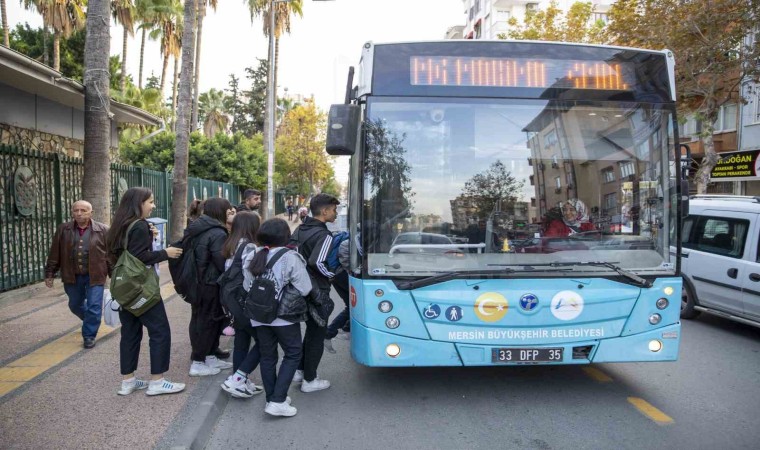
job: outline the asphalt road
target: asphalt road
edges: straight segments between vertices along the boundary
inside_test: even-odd
[[[698,320],[683,322],[680,361],[672,363],[638,364],[604,364],[589,366],[560,366],[380,369],[361,366],[350,358],[347,340],[335,339],[336,355],[325,354],[319,374],[333,383],[327,391],[304,394],[293,385],[290,394],[299,413],[293,418],[275,418],[264,414],[264,394],[248,400],[231,399],[217,423],[207,449],[253,448],[414,449],[760,449],[760,330],[703,314]],[[643,412],[633,404],[638,402]]]

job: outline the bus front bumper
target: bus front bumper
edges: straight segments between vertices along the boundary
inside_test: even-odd
[[[375,367],[488,366],[538,364],[582,364],[608,362],[653,362],[677,360],[680,337],[680,323],[670,325],[643,333],[627,336],[559,344],[521,346],[509,345],[487,345],[465,344],[427,340],[405,337],[368,328],[352,320],[351,329],[351,352],[354,359],[363,365]],[[556,362],[492,362],[493,350],[502,348],[519,349],[563,348],[563,360]],[[585,356],[579,353],[579,349],[584,349],[588,352]],[[660,350],[654,352],[650,348],[657,348],[659,344]]]

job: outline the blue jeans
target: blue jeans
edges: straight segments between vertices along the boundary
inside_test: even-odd
[[[64,289],[69,299],[68,305],[71,312],[83,321],[82,330],[82,334],[83,338],[95,338],[97,334],[101,321],[104,285],[90,286],[90,279],[89,275],[76,275],[76,282],[73,284],[64,284]]]

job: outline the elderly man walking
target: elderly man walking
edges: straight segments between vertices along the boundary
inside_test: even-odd
[[[105,236],[109,226],[92,220],[92,205],[88,202],[81,200],[74,203],[71,209],[73,220],[60,225],[53,238],[45,269],[45,283],[48,288],[52,288],[55,275],[59,270],[69,302],[69,308],[83,323],[82,328],[83,346],[88,349],[94,347],[96,337],[101,321],[104,284],[112,269],[108,261]]]

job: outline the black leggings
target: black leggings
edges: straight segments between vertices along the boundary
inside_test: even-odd
[[[121,323],[120,358],[120,367],[122,376],[134,373],[137,369],[141,343],[143,335],[143,326],[148,329],[149,339],[151,374],[158,375],[167,372],[169,368],[171,343],[171,331],[163,300],[137,318],[130,312],[120,310],[119,315]]]
[[[206,296],[202,295],[199,301],[195,304],[191,304],[191,318],[189,326],[189,333],[192,351],[191,357],[193,361],[204,362],[207,356],[212,355],[215,349],[219,347],[219,343],[221,332],[226,324],[225,316],[217,296]]]

